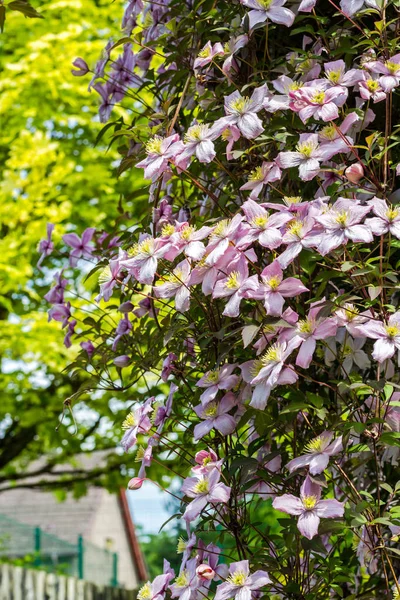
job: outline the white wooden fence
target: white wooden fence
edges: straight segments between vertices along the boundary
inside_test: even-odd
[[[7,564],[0,564],[0,600],[135,600],[136,592],[117,588],[100,586],[74,578],[32,569],[27,569]]]

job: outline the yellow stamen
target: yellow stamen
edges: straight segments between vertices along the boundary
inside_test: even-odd
[[[242,586],[246,583],[247,576],[244,572],[240,571],[236,571],[228,577],[227,580],[229,583],[235,586]]]
[[[209,484],[208,480],[204,479],[202,480],[201,480],[194,486],[193,491],[196,494],[204,494],[208,493],[209,489]]]
[[[161,154],[161,145],[163,141],[163,137],[156,136],[147,142],[147,143],[145,148],[148,155],[149,154]]]
[[[303,506],[307,509],[305,510],[312,510],[315,506],[317,503],[317,497],[315,496],[307,496],[302,499]]]
[[[226,288],[231,289],[238,289],[240,286],[240,274],[238,271],[235,271],[231,272],[227,279],[225,284]]]
[[[121,427],[125,430],[129,429],[135,426],[136,424],[136,419],[135,415],[132,412],[128,414],[128,415],[123,422]]]

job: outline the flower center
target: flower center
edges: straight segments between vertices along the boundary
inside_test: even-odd
[[[260,215],[258,216],[253,218],[251,222],[252,225],[259,228],[264,228],[267,224],[268,220],[268,216],[266,215]]]
[[[299,333],[307,334],[311,334],[313,329],[313,323],[310,319],[300,320],[297,326]]]
[[[327,75],[327,77],[331,83],[337,84],[340,80],[342,76],[342,72],[340,69],[335,71],[330,71]]]
[[[150,582],[147,582],[147,583],[143,585],[141,589],[139,591],[137,596],[138,600],[150,600],[152,597],[152,588]]]
[[[203,140],[206,135],[208,131],[208,126],[203,124],[198,124],[189,128],[187,132],[184,137],[184,141],[187,143],[199,142]]]
[[[319,135],[325,139],[331,140],[335,139],[336,135],[336,131],[334,126],[332,124],[324,127],[322,129]]]
[[[302,142],[304,143],[299,143],[297,146],[297,151],[302,154],[306,158],[310,158],[315,150],[316,149],[316,145],[310,142]]]
[[[322,105],[325,101],[325,93],[324,91],[320,91],[318,92],[317,92],[313,95],[312,100],[313,103]]]
[[[400,65],[397,63],[391,61],[387,61],[385,64],[386,68],[388,69],[391,74],[396,74],[400,67]]]
[[[312,510],[315,506],[317,503],[317,497],[315,496],[305,496],[302,500],[303,505],[306,510]]]
[[[301,82],[292,82],[289,87],[289,91],[295,91],[303,87],[303,83]]]
[[[349,217],[350,216],[348,211],[344,210],[342,211],[337,213],[334,220],[338,224],[342,227],[345,227],[347,224]]]
[[[359,311],[354,305],[350,304],[346,304],[344,310],[346,318],[349,321],[353,321],[358,315]]]
[[[178,540],[177,549],[177,553],[183,553],[186,549],[187,545],[187,541],[182,537],[181,536]]]
[[[253,378],[257,376],[264,365],[262,361],[258,359],[256,360],[255,360],[250,370],[250,372]]]
[[[391,222],[397,217],[399,213],[399,209],[397,208],[390,208],[386,211],[386,215],[389,221]]]
[[[305,450],[305,451],[309,453],[320,452],[322,451],[323,441],[322,439],[319,435],[318,437],[312,440],[306,445]]]
[[[295,204],[301,203],[302,201],[302,197],[298,196],[284,196],[283,199],[286,205],[289,206]]]
[[[219,379],[219,371],[210,371],[208,374],[206,379],[208,383],[217,383]]]
[[[240,97],[235,99],[230,103],[229,108],[232,110],[237,112],[241,114],[245,111],[249,104],[249,98],[245,96],[244,97]]]
[[[269,286],[272,291],[276,290],[279,286],[281,282],[281,280],[278,276],[274,276],[268,279],[263,277],[265,284]]]
[[[181,588],[188,586],[190,582],[189,575],[188,571],[185,568],[178,576],[175,580],[175,585],[178,587],[183,587]]]
[[[201,58],[208,58],[211,54],[211,50],[210,46],[207,46],[201,50],[198,55]]]
[[[262,167],[260,166],[253,170],[252,170],[248,178],[249,181],[259,181],[263,180],[264,176],[263,174]]]
[[[139,243],[134,245],[133,247],[128,250],[128,255],[131,257],[137,256],[139,254],[146,254],[150,255],[153,252],[154,248],[154,242],[153,238],[146,238],[146,239]]]
[[[123,422],[121,427],[125,430],[129,429],[133,427],[137,424],[137,421],[135,416],[133,412],[129,413]]]
[[[181,238],[186,241],[189,241],[191,237],[195,231],[195,228],[191,226],[186,226],[181,230],[180,234]]]
[[[217,413],[217,407],[216,403],[212,402],[210,403],[209,403],[207,407],[204,411],[204,415],[209,418],[215,417]]]
[[[163,138],[159,136],[155,136],[150,140],[147,143],[145,148],[148,155],[149,154],[156,154],[160,155],[161,153],[161,147],[163,140]]]
[[[210,237],[222,238],[226,234],[226,230],[228,226],[230,221],[228,219],[224,219],[218,222],[218,223],[210,235],[212,236]]]
[[[371,79],[370,79],[366,81],[366,84],[369,91],[374,93],[375,92],[379,89],[379,82],[375,80]]]
[[[238,271],[235,271],[231,272],[226,281],[225,286],[226,288],[231,289],[238,289],[240,286],[240,275]]]
[[[394,325],[389,325],[385,327],[386,332],[389,338],[393,338],[400,334],[400,329],[398,326]]]
[[[204,479],[202,480],[201,480],[194,486],[193,491],[196,494],[205,494],[209,492],[209,484],[208,480]]]
[[[295,220],[295,221],[291,223],[288,229],[288,233],[299,238],[300,238],[302,231],[303,227],[303,223],[301,221]]]
[[[171,224],[167,224],[163,226],[161,232],[162,237],[169,237],[175,233],[175,227]]]
[[[263,366],[266,366],[272,363],[276,363],[280,361],[281,360],[282,352],[282,348],[281,344],[277,343],[273,345],[264,353],[264,354],[261,358],[261,362]]]
[[[227,581],[233,585],[236,586],[242,586],[246,583],[247,576],[244,572],[240,571],[236,571],[228,577]]]

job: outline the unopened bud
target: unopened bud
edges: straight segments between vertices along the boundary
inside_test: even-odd
[[[134,307],[134,305],[129,301],[128,301],[121,304],[118,309],[121,313],[128,313],[132,311]]]
[[[356,184],[361,180],[364,175],[364,171],[363,167],[361,163],[355,163],[348,167],[345,171],[345,177],[352,183]]]
[[[74,60],[72,64],[77,68],[70,71],[75,76],[82,76],[86,75],[89,71],[89,68],[87,64],[83,59],[78,57]]]
[[[113,362],[115,366],[121,368],[125,367],[129,365],[131,361],[130,357],[126,355],[123,355],[116,357]]]
[[[128,484],[128,489],[131,490],[136,490],[141,488],[143,484],[144,480],[144,479],[137,477],[135,477],[131,479]]]
[[[201,579],[206,580],[212,580],[215,576],[215,572],[209,565],[205,564],[202,564],[197,567],[196,572],[197,576]]]

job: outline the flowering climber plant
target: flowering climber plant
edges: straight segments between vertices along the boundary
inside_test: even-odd
[[[50,317],[68,329],[65,343],[77,352],[70,371],[84,379],[70,403],[112,390],[119,402],[115,414],[125,432],[121,438],[133,490],[150,479],[169,492],[167,483],[180,478],[180,518],[187,529],[187,540],[181,540],[182,564],[175,574],[166,562],[163,573],[139,590],[138,600],[171,598],[260,599],[391,598],[400,596],[400,553],[396,546],[400,517],[398,464],[400,439],[399,399],[400,301],[398,268],[400,256],[399,121],[400,56],[398,3],[394,0],[309,0],[245,0],[228,2],[165,0],[156,3],[131,0],[126,3],[121,41],[110,41],[92,73],[91,89],[100,95],[99,119],[106,124],[99,136],[118,143],[122,159],[118,173],[140,183],[141,189],[121,201],[121,219],[107,231],[65,229],[63,252],[55,257],[51,223],[40,246],[39,269],[63,263],[47,296]],[[80,77],[90,70],[82,57],[75,62]],[[144,192],[148,207],[140,201]]]

